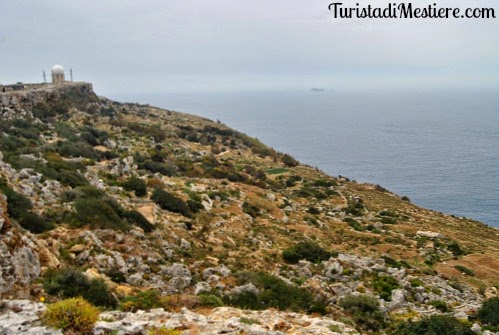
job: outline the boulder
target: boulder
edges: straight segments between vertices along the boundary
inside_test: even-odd
[[[444,235],[440,233],[428,231],[417,231],[416,235],[419,236],[431,238],[436,238],[440,239],[445,238],[445,235]]]
[[[212,289],[210,285],[206,282],[197,282],[194,288],[194,292],[197,296],[198,295],[202,293],[207,293],[211,292]]]
[[[394,289],[391,293],[391,300],[389,304],[389,309],[394,309],[403,307],[406,303],[405,292],[405,290],[401,289]]]
[[[256,295],[259,293],[258,289],[251,283],[245,285],[236,287],[232,289],[229,293],[231,295],[238,295],[244,293],[252,293]]]
[[[336,279],[340,277],[342,275],[343,271],[343,267],[338,261],[334,260],[329,260],[331,261],[323,262],[324,267],[324,271],[323,272],[324,276],[330,279]]]

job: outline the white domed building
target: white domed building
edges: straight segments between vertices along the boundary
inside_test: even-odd
[[[65,76],[64,69],[62,66],[58,65],[54,65],[51,70],[52,78],[52,83],[55,84],[62,84],[65,80]]]

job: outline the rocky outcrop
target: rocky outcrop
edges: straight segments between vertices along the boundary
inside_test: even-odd
[[[39,252],[54,262],[58,262],[48,250],[44,249],[39,245],[33,235],[21,232],[19,226],[11,223],[7,213],[7,197],[0,193],[0,292],[0,297],[4,296],[21,298],[30,296],[29,287],[39,276],[41,272],[41,266]],[[0,165],[4,164],[0,156]]]
[[[49,84],[45,85],[37,85],[30,89],[30,88],[24,90],[0,93],[0,107],[5,107],[4,114],[10,111],[28,110],[39,103],[59,100],[62,95],[67,94],[96,95],[94,94],[92,84],[88,83],[69,83],[69,82],[62,85],[53,85]],[[5,118],[7,115],[3,115]]]
[[[473,224],[463,219],[444,217],[402,201],[384,191],[330,176],[305,166],[284,166],[280,155],[224,126],[196,117],[136,104],[123,104],[96,98],[90,84],[67,84],[59,86],[44,85],[28,90],[0,94],[0,140],[12,142],[10,146],[2,146],[7,160],[0,151],[0,176],[13,190],[29,199],[34,213],[53,222],[57,228],[37,235],[28,233],[7,215],[6,197],[0,193],[0,295],[7,298],[37,297],[42,285],[33,283],[47,268],[72,267],[86,269],[89,277],[103,279],[120,298],[153,288],[162,295],[214,294],[225,299],[241,294],[256,295],[265,294],[266,287],[251,277],[251,273],[264,272],[289,285],[299,286],[324,303],[330,317],[343,313],[338,302],[350,295],[364,294],[377,298],[384,313],[402,315],[415,314],[419,317],[441,313],[436,307],[443,300],[454,315],[465,319],[480,307],[483,298],[466,285],[466,274],[456,273],[455,262],[479,251],[488,258],[486,264],[462,263],[476,271],[476,283],[484,278],[484,286],[497,278],[497,234],[475,225],[480,234],[455,235],[453,231]],[[96,328],[97,332],[140,333],[149,327],[165,325],[174,328],[198,327],[219,332],[257,334],[329,334],[327,327],[341,333],[348,328],[331,320],[275,311],[245,312],[229,308],[220,308],[203,315],[184,310],[177,314],[160,310],[134,313],[108,312]],[[283,260],[283,251],[307,239],[334,256],[329,259],[297,256],[296,263],[289,264]],[[156,188],[163,189],[188,205],[190,213],[160,206],[151,196]],[[77,206],[83,196],[96,198],[102,207],[92,204],[96,217],[77,220],[83,210]],[[132,176],[141,180],[147,185],[140,196],[125,186]],[[208,155],[211,144],[225,147],[222,155]],[[106,218],[125,224],[124,230],[113,230]],[[82,185],[69,183],[77,173],[85,178]],[[140,213],[152,226],[134,217],[133,212]],[[387,279],[389,289],[374,282]],[[45,101],[47,106],[30,107]],[[482,276],[484,268],[489,269],[488,276]],[[61,178],[61,168],[69,173]],[[488,248],[481,241],[488,238]]]
[[[226,307],[221,307],[212,310],[205,314],[200,314],[184,308],[177,313],[167,312],[162,309],[155,309],[148,311],[127,312],[107,311],[100,314],[100,319],[94,327],[93,334],[100,335],[113,333],[123,335],[127,334],[144,335],[149,333],[150,329],[156,328],[179,329],[181,334],[197,334],[202,335],[225,334],[271,335],[292,334],[326,335],[349,334],[354,335],[359,333],[351,327],[327,317],[315,317],[296,313],[280,312],[274,310],[258,311],[249,311]],[[0,335],[28,334],[61,335],[61,331],[44,327],[40,321],[40,315],[45,309],[44,304],[31,302],[26,300],[7,301],[0,315]]]
[[[20,236],[15,229],[11,229],[0,237],[0,296],[19,297],[30,297],[29,287],[31,283],[39,277],[41,271],[39,258],[36,249],[36,244],[31,240],[29,235]]]
[[[47,335],[63,335],[62,331],[49,328],[46,327],[41,324],[40,317],[46,306],[42,303],[37,303],[27,300],[13,300],[9,301],[0,301],[2,305],[2,310],[0,310],[0,334],[5,335],[23,334],[30,335],[38,335],[42,334]]]

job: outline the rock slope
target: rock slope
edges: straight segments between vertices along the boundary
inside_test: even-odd
[[[6,299],[58,299],[41,284],[56,269],[77,269],[90,279],[102,279],[121,303],[142,291],[156,291],[161,299],[177,295],[194,298],[196,303],[165,311],[154,309],[148,313],[104,312],[94,331],[97,335],[112,332],[134,334],[161,323],[189,334],[231,333],[250,334],[315,334],[364,332],[368,330],[340,302],[351,295],[375,298],[388,324],[403,320],[417,320],[429,315],[446,314],[462,319],[473,318],[485,299],[497,296],[499,277],[499,239],[497,230],[477,222],[423,209],[377,185],[359,184],[344,177],[329,176],[222,124],[198,117],[144,105],[120,103],[97,97],[88,84],[63,86],[43,93],[24,92],[22,100],[1,95],[0,121],[0,296]],[[263,311],[245,311],[226,306],[208,310],[199,299],[204,295],[215,296],[222,304],[256,309],[274,307]],[[283,288],[311,303],[299,305],[268,297]],[[23,310],[37,312],[41,305],[6,300],[8,304],[21,304]],[[249,295],[261,303],[261,307],[244,305],[239,298]],[[324,318],[303,313],[317,311],[319,301]],[[28,311],[19,315],[27,319]]]

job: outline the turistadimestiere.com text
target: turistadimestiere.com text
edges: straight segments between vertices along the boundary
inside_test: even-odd
[[[447,7],[441,7],[434,3],[423,6],[410,3],[390,3],[383,7],[376,7],[370,4],[362,5],[357,2],[354,6],[345,4],[341,2],[335,2],[329,4],[329,9],[334,19],[370,18],[375,19],[496,19],[495,8],[469,8]]]

